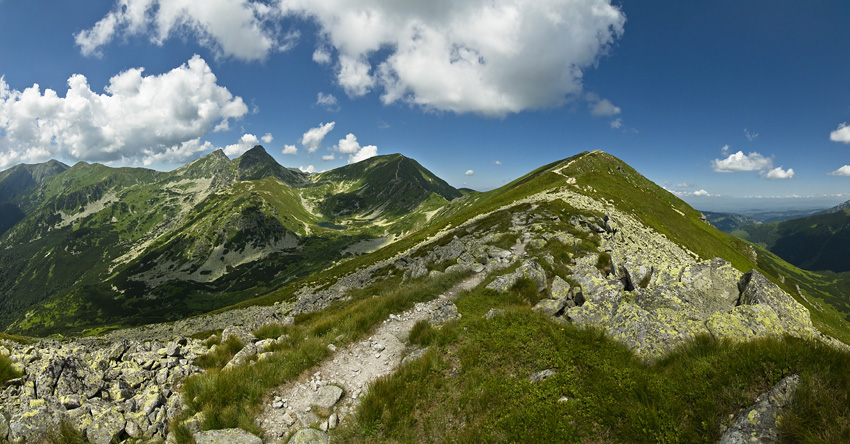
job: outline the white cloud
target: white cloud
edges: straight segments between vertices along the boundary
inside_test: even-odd
[[[850,176],[850,165],[845,165],[832,172],[828,173],[829,175],[836,176]]]
[[[314,165],[309,165],[307,166],[299,166],[299,170],[306,173],[313,173],[316,171]]]
[[[748,131],[749,130],[745,128],[744,131],[745,136],[748,140],[749,141],[753,141],[760,135],[757,133],[752,133]]]
[[[290,0],[268,3],[255,0],[194,2],[190,0],[116,0],[116,8],[91,28],[75,35],[83,54],[95,54],[119,35],[147,35],[157,45],[174,35],[190,35],[221,55],[256,61],[288,46],[278,30],[282,17],[302,17],[316,22],[322,40],[312,57],[319,63],[333,66],[340,85],[349,96],[358,97],[380,87],[383,103],[405,102],[425,109],[499,116],[534,109],[559,106],[582,91],[583,70],[594,66],[624,32],[625,14],[609,0],[492,0],[405,2],[382,0]]]
[[[236,157],[240,156],[245,152],[259,144],[259,139],[255,135],[251,134],[244,134],[236,144],[228,145],[224,149],[224,153],[229,157]]]
[[[350,156],[348,162],[350,164],[356,163],[367,159],[372,157],[377,156],[377,147],[373,145],[363,147],[356,153]]]
[[[297,154],[298,150],[296,146],[294,145],[290,145],[286,144],[285,143],[283,151],[282,149],[282,154],[287,155],[293,155]]]
[[[471,176],[475,174],[474,171],[475,170],[470,169],[463,173],[467,176]]]
[[[239,1],[217,0],[204,1],[182,0],[116,0],[115,8],[91,28],[75,34],[75,40],[84,55],[99,55],[104,47],[119,35],[147,35],[152,43],[161,45],[172,36],[194,35],[200,44],[211,49],[219,56],[230,56],[249,61],[265,59],[272,52],[285,51],[295,46],[300,35],[297,30],[281,35],[278,21],[282,16],[280,10],[262,2],[245,0]]]
[[[498,165],[502,165],[502,162],[498,160],[494,160],[493,163],[493,164]]]
[[[609,117],[617,115],[621,113],[621,109],[615,105],[607,99],[600,99],[596,98],[598,99],[590,101],[589,105],[592,116],[603,117]],[[595,95],[590,96],[595,98]]]
[[[314,52],[312,56],[313,61],[321,65],[330,64],[332,55],[328,49],[323,47],[318,47]]]
[[[304,133],[301,139],[301,144],[311,153],[319,149],[325,137],[335,126],[335,122],[330,122],[328,123],[322,123],[317,127],[309,129],[308,131]]]
[[[328,161],[335,160],[335,156],[332,152],[331,154],[321,156],[323,161]]]
[[[701,190],[694,191],[692,194],[694,196],[710,197],[712,195],[703,189],[699,189]]]
[[[743,154],[742,150],[730,155],[724,159],[715,159],[712,163],[712,168],[717,172],[759,171],[772,169],[772,159],[767,158],[756,152],[752,152],[748,155]],[[723,148],[728,149],[728,146]]]
[[[622,118],[618,118],[616,119],[611,121],[610,123],[610,127],[613,129],[619,129],[623,127]]]
[[[850,143],[850,127],[846,122],[840,124],[837,129],[830,133],[830,140],[835,142],[839,142],[847,144]]]
[[[724,145],[721,149],[721,154],[725,156],[729,154],[730,148],[728,144],[726,145]]]
[[[327,110],[332,112],[336,112],[340,110],[340,107],[337,100],[335,96],[331,94],[327,94],[320,92],[318,92],[316,104],[323,107]]]
[[[794,170],[790,168],[786,170],[782,170],[781,166],[770,170],[765,174],[766,178],[775,180],[780,179],[790,179],[794,177]]]
[[[377,147],[373,145],[363,146],[360,145],[355,135],[350,132],[344,139],[340,139],[334,149],[340,153],[349,155],[348,162],[350,164],[358,162],[377,155]]]
[[[264,143],[269,144],[273,141],[274,138],[273,137],[271,133],[266,133],[261,139]]]
[[[0,77],[0,167],[20,162],[37,162],[56,157],[73,160],[151,164],[165,159],[183,161],[209,146],[198,140],[211,132],[228,129],[230,120],[242,117],[249,111],[241,97],[235,97],[224,87],[218,85],[216,77],[202,57],[194,56],[185,64],[163,74],[144,76],[144,68],[130,68],[112,77],[103,94],[92,91],[85,76],[77,74],[70,77],[65,98],[50,89],[41,91],[37,84],[22,91],[12,89]]]
[[[337,146],[334,148],[338,151],[343,154],[353,154],[360,150],[360,146],[355,135],[350,132],[344,139],[340,139]]]

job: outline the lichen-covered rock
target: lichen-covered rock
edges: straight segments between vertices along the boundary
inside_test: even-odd
[[[331,385],[326,385],[321,387],[320,387],[313,397],[312,404],[321,409],[325,409],[326,410],[332,408],[340,399],[343,393],[343,389],[337,386]]]
[[[92,410],[92,421],[86,429],[86,435],[89,441],[95,444],[109,444],[119,439],[125,428],[126,421],[122,413],[117,410],[108,406],[98,406]]]
[[[231,360],[225,365],[224,370],[228,370],[234,367],[243,365],[258,353],[257,347],[253,344],[248,344],[235,354]]]
[[[3,412],[0,412],[0,441],[6,440],[9,434],[9,424],[8,420]]]
[[[769,306],[759,305],[743,305],[734,308],[726,313],[715,313],[706,323],[706,328],[714,337],[738,340],[744,340],[772,336],[781,336],[786,332],[776,314]]]
[[[769,391],[759,396],[754,405],[741,411],[736,417],[731,425],[723,434],[718,442],[720,444],[779,443],[779,431],[778,422],[785,407],[789,405],[793,398],[800,379],[799,375],[791,375],[784,378]]]
[[[566,298],[557,299],[547,298],[539,301],[532,309],[534,311],[551,317],[555,317],[562,313],[570,300]]]
[[[771,308],[776,314],[783,329],[788,333],[796,336],[807,337],[815,336],[815,331],[812,325],[808,310],[795,300],[787,293],[757,271],[752,270],[741,277],[739,284],[740,294],[739,305],[751,305],[760,304]]]
[[[328,444],[329,438],[327,434],[319,430],[309,428],[305,428],[298,431],[292,436],[288,442],[288,444]]]
[[[14,443],[28,443],[41,441],[50,431],[58,427],[60,421],[58,415],[53,413],[46,407],[41,407],[24,412],[11,418],[9,426],[9,440]]]
[[[431,326],[440,326],[460,318],[461,316],[455,304],[450,301],[445,301],[435,309],[431,314],[428,321]]]
[[[497,277],[494,281],[489,284],[485,287],[503,293],[507,292],[519,279],[524,277],[530,279],[537,287],[538,291],[545,289],[547,280],[545,272],[541,266],[536,262],[532,260],[526,260],[522,265],[513,272],[502,276]]]
[[[244,430],[238,429],[230,429],[205,431],[194,433],[193,438],[197,444],[262,444],[262,439]]]
[[[257,338],[252,334],[245,329],[240,327],[235,326],[231,326],[224,329],[222,333],[222,342],[226,342],[229,338],[234,337],[240,340],[244,344],[249,344],[255,342]]]
[[[555,276],[552,283],[550,292],[551,298],[556,299],[565,299],[570,298],[570,285],[563,279],[559,276]]]

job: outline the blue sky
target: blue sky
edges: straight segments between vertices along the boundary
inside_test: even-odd
[[[539,166],[584,150],[601,149],[617,156],[698,208],[713,209],[782,206],[826,206],[850,199],[850,130],[841,126],[850,120],[849,2],[733,1],[698,2],[686,1],[527,0],[399,2],[390,0],[277,0],[273,1],[181,0],[89,0],[83,9],[78,2],[0,0],[0,168],[56,158],[71,164],[79,160],[169,169],[221,147],[233,157],[259,142],[284,165],[325,170],[373,155],[399,152],[418,161],[454,185],[484,190],[497,187]]]

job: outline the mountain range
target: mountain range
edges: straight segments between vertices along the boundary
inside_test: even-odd
[[[365,442],[745,442],[749,439],[838,442],[850,432],[847,395],[850,384],[850,309],[845,274],[802,270],[757,245],[716,230],[706,217],[617,158],[600,151],[584,152],[547,164],[493,191],[456,190],[413,160],[400,155],[378,156],[325,173],[309,174],[280,166],[259,146],[234,160],[217,151],[171,172],[80,163],[52,175],[36,174],[8,200],[23,216],[0,237],[0,311],[6,332],[0,337],[0,442],[179,442],[294,442]]]
[[[461,193],[411,159],[398,155],[382,156],[320,174],[308,174],[279,165],[260,145],[231,161],[219,150],[169,173],[137,168],[115,168],[81,162],[69,168],[55,161],[39,165],[22,165],[3,172],[0,178],[0,194],[4,199],[4,227],[0,241],[0,325],[15,331],[37,334],[80,332],[86,329],[134,325],[176,319],[220,308],[265,293],[317,271],[338,260],[372,250],[423,225],[451,200],[462,197]]]

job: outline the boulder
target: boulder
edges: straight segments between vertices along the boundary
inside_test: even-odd
[[[561,299],[555,299],[547,298],[539,301],[532,309],[534,311],[551,317],[555,317],[563,313],[564,308],[568,305],[569,299],[565,298]]]
[[[551,298],[556,299],[565,299],[570,298],[570,284],[563,279],[559,276],[555,276],[552,283],[550,292]]]
[[[461,316],[455,304],[450,301],[445,301],[432,312],[428,321],[431,326],[440,326],[460,318]]]
[[[222,342],[226,342],[229,338],[234,337],[240,340],[244,344],[249,344],[255,342],[257,338],[252,334],[240,327],[236,326],[231,326],[224,329],[222,333]]]
[[[546,369],[533,374],[528,378],[530,382],[535,383],[541,382],[550,377],[556,374],[556,371],[552,369]]]
[[[740,293],[739,305],[752,305],[759,304],[769,307],[776,313],[780,324],[787,332],[797,336],[811,337],[816,335],[810,317],[808,310],[795,300],[787,293],[757,271],[751,270],[742,276],[738,285]]]
[[[116,409],[108,406],[95,408],[92,413],[92,421],[86,429],[86,435],[89,441],[94,444],[109,444],[115,441],[119,441],[121,436],[125,429],[126,421],[122,413]]]
[[[9,433],[9,423],[4,413],[0,412],[0,441],[7,440]]]
[[[799,375],[791,375],[784,378],[769,391],[759,396],[754,405],[741,411],[736,417],[731,425],[722,435],[718,444],[746,444],[755,442],[762,443],[776,443],[780,442],[779,428],[777,423],[783,410],[792,402],[798,384],[800,379]]]
[[[318,430],[309,428],[305,428],[298,431],[292,436],[288,442],[288,444],[328,444],[329,438],[327,434]]]
[[[526,260],[522,265],[513,272],[502,276],[497,277],[494,281],[488,284],[486,288],[495,290],[501,293],[506,293],[519,279],[524,277],[529,279],[536,284],[538,291],[542,291],[546,286],[546,277],[545,272],[541,266],[536,262],[532,260]]]
[[[233,356],[233,358],[225,365],[224,370],[228,370],[234,367],[238,366],[243,365],[247,362],[258,353],[257,347],[253,344],[249,343]]]
[[[192,436],[197,444],[262,444],[262,439],[244,430],[236,428],[236,429],[213,430],[198,432]]]
[[[52,430],[56,429],[60,422],[58,417],[49,411],[47,407],[40,407],[35,409],[26,411],[18,415],[13,416],[9,424],[9,432],[8,437],[11,442],[16,443],[25,443],[38,442],[42,439]]]
[[[321,409],[328,410],[332,408],[339,400],[343,393],[343,389],[337,386],[331,385],[327,385],[320,387],[313,397],[312,404]]]

